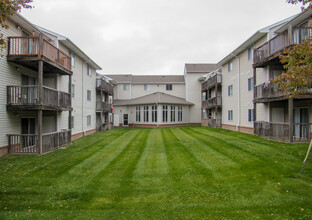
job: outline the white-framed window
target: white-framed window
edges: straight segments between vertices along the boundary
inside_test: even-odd
[[[71,96],[74,97],[75,97],[75,86],[76,85],[72,84],[71,89]]]
[[[123,84],[123,91],[129,91],[130,89],[130,84]]]
[[[71,62],[71,66],[74,67],[75,65],[75,54],[72,52],[70,52]]]
[[[71,116],[71,128],[74,128],[74,123],[75,125],[74,120],[74,116]]]
[[[233,96],[233,85],[229,85],[231,86],[228,86],[228,96]]]
[[[157,122],[157,107],[158,106],[154,105],[152,107],[152,122]]]
[[[254,120],[254,110],[252,109],[248,109],[248,122],[253,122]]]
[[[253,77],[252,77],[248,79],[248,91],[252,91],[254,88],[254,81]]]
[[[163,107],[163,122],[167,122],[168,120],[168,107],[169,106],[165,105]]]
[[[175,106],[171,106],[171,122],[175,122]]]
[[[172,91],[172,84],[166,84],[166,90],[168,91]]]
[[[150,84],[144,84],[144,91],[150,91]]]
[[[140,110],[140,106],[136,106],[136,122],[140,122],[140,114],[141,116],[140,112],[141,114]]]
[[[182,115],[182,106],[178,106],[178,121],[181,122],[183,120]]]
[[[149,116],[148,118],[149,114],[149,106],[144,106],[143,111],[143,116],[144,120],[143,118],[144,122],[148,122],[149,120]]]
[[[233,121],[233,110],[228,110],[228,119],[229,121]]]
[[[252,60],[253,59],[253,55],[255,46],[254,45],[248,48],[248,60]]]
[[[87,100],[90,101],[91,101],[91,90],[87,90]]]
[[[232,60],[228,62],[228,72],[232,71],[233,69],[233,61]]]
[[[87,68],[87,75],[90,76],[92,75],[92,69],[90,65],[88,63]]]
[[[91,115],[88,115],[87,118],[87,126],[91,126]]]

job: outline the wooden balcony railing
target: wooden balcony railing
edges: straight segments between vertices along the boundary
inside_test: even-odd
[[[111,112],[112,106],[112,104],[105,102],[97,101],[96,104],[96,110],[99,111],[106,111]]]
[[[255,122],[255,134],[262,137],[279,140],[286,141],[303,142],[307,142],[311,140],[312,136],[312,123],[294,123],[293,126],[293,131],[292,140],[288,140],[290,139],[289,129],[290,125],[287,123],[274,123],[261,121],[259,122]]]
[[[44,39],[43,40],[42,50],[39,44],[39,37],[28,36],[26,37],[9,37],[8,50],[8,57],[13,56],[30,57],[28,56],[38,57],[38,59],[41,59],[41,55],[42,56],[59,65],[67,70],[71,71],[71,58],[59,49]]]
[[[222,97],[220,96],[216,97],[214,97],[207,100],[202,101],[202,108],[206,109],[213,108],[219,106],[223,105],[222,104]]]
[[[267,83],[262,83],[264,84],[257,85],[255,88],[254,92],[255,97],[255,101],[259,100],[260,102],[261,100],[265,101],[270,100],[268,99],[279,98],[284,97],[284,95],[283,91],[279,88],[277,84]]]
[[[221,128],[222,123],[221,120],[222,119],[215,119],[211,118],[209,119],[208,120],[208,126],[211,127]]]
[[[205,91],[209,89],[210,88],[211,88],[217,84],[221,84],[222,82],[222,75],[220,74],[216,74],[218,75],[214,75],[214,76],[209,78],[209,79],[202,83],[202,91]]]
[[[37,145],[37,141],[38,135],[36,134],[8,134],[9,144],[9,153],[12,154],[39,154],[39,146]],[[42,137],[42,153],[45,153],[56,149],[63,146],[67,145],[71,143],[71,130],[64,130],[60,132],[55,132],[43,134]]]
[[[23,106],[38,105],[40,104],[38,98],[38,86],[34,85],[35,86],[7,86],[7,104],[11,106]],[[43,92],[42,105],[60,108],[64,108],[66,109],[71,108],[71,97],[70,93],[68,93],[52,89],[47,87],[43,87]]]
[[[311,38],[312,34],[312,29],[304,28],[297,28],[293,30],[292,39],[292,41],[290,41],[287,32],[285,32],[275,37],[254,50],[254,56],[253,61],[254,65],[256,65],[264,62],[270,58],[271,56],[278,55],[278,53],[282,51],[286,48],[294,44],[298,44],[302,42],[302,40]]]
[[[112,95],[113,93],[113,86],[105,81],[106,80],[101,79],[97,79],[96,81],[96,85],[98,89],[102,89],[103,90],[109,94]]]
[[[9,141],[9,153],[12,154],[36,154],[39,152],[37,146],[37,135],[33,134],[9,134],[8,136],[7,134]]]
[[[42,153],[44,153],[52,151],[61,147],[67,145],[71,143],[71,131],[69,128],[68,130],[64,130],[60,132],[55,132],[44,134],[42,136]]]

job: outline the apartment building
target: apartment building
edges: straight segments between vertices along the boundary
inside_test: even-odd
[[[125,126],[148,127],[160,127],[189,124],[189,108],[194,104],[185,100],[185,83],[183,75],[138,75],[124,74],[122,75],[105,75],[114,81],[114,126]]]
[[[82,136],[96,131],[96,70],[101,68],[93,61],[78,47],[68,38],[34,25],[18,14],[9,21],[10,29],[1,31],[8,40],[8,47],[2,52],[4,56],[0,58],[1,78],[0,95],[0,118],[1,122],[0,143],[0,155],[9,152],[13,154],[42,154],[71,143],[71,141]]]
[[[312,86],[305,94],[292,98],[286,97],[278,87],[269,81],[280,75],[283,71],[283,66],[279,60],[279,53],[297,43],[301,43],[303,39],[311,39],[311,29],[306,26],[312,25],[312,9],[301,13],[286,22],[275,31],[276,36],[255,49],[254,56],[254,73],[255,85],[254,98],[255,120],[255,134],[265,137],[288,141],[307,141],[311,139],[312,135]]]

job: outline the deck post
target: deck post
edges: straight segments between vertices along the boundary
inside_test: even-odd
[[[41,55],[43,43],[42,44],[43,38],[42,40],[42,35],[40,35],[39,42],[39,47],[41,52],[39,52],[40,59],[38,62],[38,103],[40,107],[40,108],[38,111],[38,117],[37,121],[38,127],[38,139],[37,143],[39,155],[40,154],[44,153],[42,151],[42,108],[43,88],[43,62],[41,59]]]
[[[72,126],[72,108],[71,110],[72,106],[72,75],[69,75],[69,80],[68,91],[70,95],[70,101],[69,99],[70,105],[69,115],[68,122],[68,129],[70,129],[70,134],[68,138],[69,138],[69,142],[71,143],[71,138],[72,130],[71,132]]]
[[[288,100],[288,106],[289,122],[289,141],[292,142],[293,142],[293,129],[294,131],[293,126],[293,100],[294,99],[290,98]]]
[[[253,118],[253,125],[254,133],[256,136],[256,131],[255,126],[256,128],[256,124],[257,116],[256,118],[257,112],[257,105],[255,101],[256,97],[256,69],[254,66],[253,71],[253,82],[254,86],[253,91],[253,115],[254,113]]]

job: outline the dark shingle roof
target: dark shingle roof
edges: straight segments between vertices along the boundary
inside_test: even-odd
[[[183,83],[185,82],[184,77],[183,75],[134,75],[130,74],[126,75],[126,74],[119,75],[115,75],[111,74],[113,75],[105,75],[110,78],[111,78],[117,82],[118,83],[130,82],[135,83]]]

